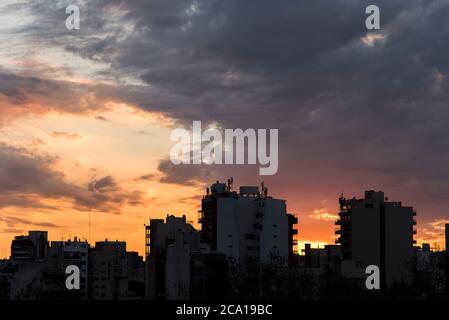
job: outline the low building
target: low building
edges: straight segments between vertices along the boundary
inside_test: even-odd
[[[47,254],[48,246],[48,235],[47,231],[29,231],[28,235],[16,236],[12,242],[11,247],[11,260],[15,263],[19,263],[25,261],[40,261],[44,260]]]

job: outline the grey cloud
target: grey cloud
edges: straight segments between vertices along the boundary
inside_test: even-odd
[[[88,184],[88,189],[93,192],[97,191],[101,192],[112,189],[116,187],[116,183],[115,182],[111,176],[106,176],[97,180],[93,181]]]
[[[154,174],[145,174],[147,175],[143,175],[137,178],[136,180],[144,180],[142,181],[148,180],[152,180],[157,176]]]
[[[18,225],[25,225],[29,226],[30,225],[40,227],[44,227],[55,228],[60,227],[60,226],[50,222],[34,222],[30,221],[30,219],[19,218],[17,217],[10,216],[6,217],[0,217],[0,221],[3,221],[9,228],[13,228],[17,226]]]
[[[187,126],[193,120],[216,121],[226,128],[280,128],[280,176],[271,178],[282,186],[287,181],[307,181],[308,186],[295,183],[295,194],[322,191],[328,199],[331,192],[347,185],[363,188],[367,185],[379,185],[398,192],[399,197],[422,198],[422,204],[438,195],[443,209],[449,210],[449,190],[447,161],[449,157],[449,112],[446,105],[449,100],[449,32],[447,15],[449,3],[443,0],[377,1],[381,9],[381,32],[386,38],[367,47],[360,39],[366,35],[364,9],[371,1],[338,0],[282,1],[199,0],[195,1],[174,0],[136,1],[87,1],[82,31],[75,36],[63,30],[48,28],[60,22],[60,9],[35,4],[36,16],[46,23],[23,32],[61,45],[85,58],[110,63],[110,77],[133,77],[148,85],[95,88],[97,98],[112,97],[135,105],[145,110],[162,112]],[[164,159],[159,166],[163,182],[191,184],[231,173],[233,169],[204,166],[174,166]],[[14,86],[5,86],[1,92],[20,103],[27,95]],[[122,15],[110,16],[113,8]],[[425,207],[435,214],[435,208]]]
[[[26,150],[3,144],[0,144],[0,207],[7,207],[11,206],[41,209],[56,209],[44,204],[41,198],[66,199],[72,202],[73,207],[80,210],[90,208],[107,212],[120,212],[120,208],[125,205],[138,205],[144,202],[142,192],[122,190],[110,175],[89,183],[87,187],[68,182],[64,174],[56,169],[57,158],[49,156],[42,156],[31,154]]]

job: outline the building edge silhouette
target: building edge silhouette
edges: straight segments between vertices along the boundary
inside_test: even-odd
[[[10,259],[0,261],[0,298],[4,300],[40,300],[53,299],[76,300],[216,300],[243,299],[264,300],[268,299],[305,300],[342,298],[441,299],[448,296],[449,281],[448,260],[449,223],[445,227],[446,250],[442,252],[431,251],[427,243],[418,248],[413,238],[416,213],[412,207],[404,206],[398,201],[389,201],[383,192],[368,190],[362,199],[339,197],[340,210],[336,222],[336,243],[327,245],[323,248],[313,248],[307,243],[301,255],[293,250],[297,242],[296,216],[288,213],[285,200],[275,198],[269,195],[266,186],[241,186],[238,192],[233,190],[233,178],[226,183],[217,182],[208,187],[202,198],[198,217],[201,227],[198,231],[181,216],[167,215],[166,219],[151,219],[145,227],[145,260],[135,252],[126,252],[126,242],[102,240],[93,246],[76,238],[65,241],[48,241],[47,231],[30,231],[28,235],[16,236],[12,242]],[[81,269],[81,290],[69,291],[64,287],[65,266],[75,264]],[[380,266],[382,291],[370,291],[365,288],[365,267],[372,264]]]

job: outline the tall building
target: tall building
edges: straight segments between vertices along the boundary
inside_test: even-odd
[[[185,216],[179,217],[168,215],[165,221],[161,219],[151,219],[150,224],[146,226],[147,248],[147,298],[152,299],[167,299],[171,300],[188,299],[190,292],[190,260],[192,252],[199,252],[200,248],[200,237],[198,232],[194,229],[192,225],[188,224]]]
[[[80,271],[80,290],[76,292],[79,296],[80,299],[88,299],[88,262],[89,244],[85,241],[81,241],[76,236],[73,240],[63,241],[52,241],[49,248],[48,261],[49,265],[53,270],[57,270],[58,274],[62,274],[65,279],[65,270],[67,266],[72,265],[78,266]]]
[[[127,260],[126,249],[126,242],[118,241],[110,241],[106,240],[101,242],[96,242],[95,248],[92,248],[90,252],[89,267],[89,280],[91,299],[98,300],[111,300],[126,299],[128,296]]]
[[[262,191],[256,186],[242,186],[239,193],[232,191],[232,178],[228,184],[217,182],[207,189],[206,195],[202,199],[199,221],[202,225],[200,233],[203,241],[209,244],[211,250],[224,254],[228,257],[238,260],[251,260],[264,263],[270,262],[273,257],[281,257],[286,262],[292,257],[294,241],[293,237],[296,232],[293,227],[297,220],[286,213],[286,200],[276,199],[269,196],[266,188],[262,184]]]
[[[126,252],[127,262],[127,266],[128,288],[128,297],[131,299],[145,299],[145,264],[143,260],[143,257],[138,254],[138,252]]]
[[[448,253],[449,255],[449,223],[446,223],[445,226],[445,247],[446,253]]]
[[[414,218],[416,214],[412,207],[404,207],[401,202],[390,202],[384,196],[384,192],[366,191],[364,199],[345,199],[342,195],[339,200],[340,206],[339,218],[335,224],[341,227],[335,232],[340,237],[335,241],[341,244],[342,260],[350,260],[359,268],[365,270],[367,265],[378,265],[381,273],[381,287],[388,287],[396,281],[408,280],[408,266],[413,257],[413,236],[416,232],[413,227],[416,223]]]

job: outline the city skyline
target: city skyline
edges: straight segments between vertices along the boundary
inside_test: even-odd
[[[49,242],[54,241],[70,241],[76,239],[79,241],[85,241],[94,248],[96,242],[111,241],[123,241],[127,243],[130,251],[138,252],[142,257],[146,257],[146,245],[142,241],[137,250],[134,246],[130,246],[126,238],[118,239],[107,234],[92,241],[89,238],[81,237],[75,234],[70,234],[69,237],[65,237],[58,238],[49,236]],[[294,238],[298,245],[294,245],[294,250],[297,254],[302,255],[306,244],[312,245],[308,248],[324,248],[325,245],[333,245],[340,242],[334,240],[338,239],[339,235],[332,235],[334,241],[329,243],[323,242],[318,243],[301,239],[301,235],[305,231],[301,224],[301,221],[299,220],[295,230],[299,230],[298,234]],[[145,220],[144,226],[149,226],[148,221],[156,219],[164,219],[169,216],[181,217],[185,216],[187,222],[193,226],[197,230],[201,230],[198,213],[194,219],[188,219],[188,215],[181,213],[171,212],[163,216],[149,217]],[[430,245],[432,250],[446,250],[445,243],[447,225],[447,222],[442,228],[441,234],[437,237],[441,239],[441,243],[435,243],[418,240],[417,234],[416,232],[414,237],[416,242],[415,245],[420,247],[425,243]],[[335,234],[335,226],[340,219],[340,211],[339,209],[335,215],[329,215],[328,220],[332,227],[332,233]],[[416,224],[414,227],[415,230],[419,230],[419,217],[414,219]],[[36,228],[32,229],[26,229],[26,232],[31,231],[42,231],[46,228]],[[343,194],[340,194],[340,198],[335,201],[340,207]],[[10,258],[9,253],[4,253],[4,257],[0,257],[0,259],[6,259]],[[357,199],[359,196],[351,196],[348,200]],[[16,234],[11,238],[11,242],[16,237],[20,234]],[[205,196],[204,192],[199,198],[199,200]],[[145,234],[145,230],[142,228],[142,234]]]
[[[432,251],[428,243],[417,247],[414,239],[417,213],[412,206],[405,205],[398,199],[391,200],[383,191],[366,190],[362,198],[340,196],[338,201],[340,206],[335,232],[338,236],[335,242],[316,249],[307,243],[303,252],[297,253],[294,249],[296,238],[301,229],[295,216],[289,213],[285,200],[269,194],[267,186],[241,186],[235,189],[233,177],[225,183],[217,181],[205,190],[198,217],[201,228],[197,229],[184,216],[167,215],[165,219],[150,219],[145,226],[145,256],[128,249],[126,241],[108,239],[90,244],[77,238],[61,241],[50,241],[47,231],[29,231],[27,235],[16,236],[11,243],[11,257],[7,260],[0,260],[0,300],[44,300],[51,299],[74,300],[158,300],[263,299],[283,298],[304,300],[337,298],[385,299],[439,299],[447,296],[449,286],[448,277],[448,251]],[[445,244],[449,243],[449,224],[445,224]],[[71,269],[75,275],[67,277]]]
[[[31,229],[46,229],[54,240],[76,236],[95,242],[106,238],[125,239],[132,250],[143,252],[143,225],[149,217],[162,218],[169,214],[186,214],[188,220],[196,222],[199,201],[210,180],[224,180],[232,176],[240,183],[259,185],[262,179],[275,196],[287,200],[289,211],[299,217],[300,243],[334,243],[334,225],[340,193],[358,197],[366,190],[381,190],[415,208],[418,214],[417,242],[437,243],[443,248],[444,224],[449,222],[449,119],[447,105],[449,98],[449,69],[446,56],[449,46],[447,20],[443,13],[449,10],[448,1],[378,1],[382,16],[380,30],[367,30],[365,25],[367,1],[300,1],[293,3],[194,0],[148,1],[90,0],[80,1],[80,30],[66,29],[66,8],[73,1],[4,0],[0,6],[0,258],[7,257],[12,237]],[[219,129],[279,129],[279,169],[275,175],[259,177],[257,165],[173,165],[169,159],[172,143],[169,138],[173,128],[189,128],[194,120]]]

